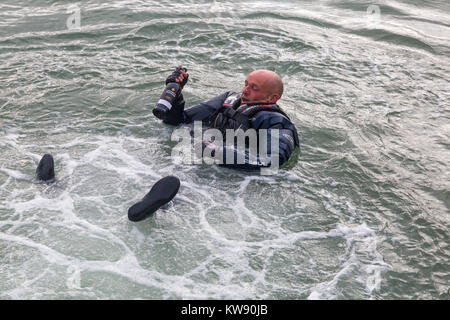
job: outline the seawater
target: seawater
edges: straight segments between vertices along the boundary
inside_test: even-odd
[[[361,1],[153,1],[125,0],[99,1],[1,1],[0,9],[0,299],[449,299],[450,185],[450,91],[450,4],[446,1],[378,1],[372,4]],[[301,148],[297,159],[271,177],[207,165],[186,165],[175,162],[170,155],[177,142],[171,141],[173,128],[158,121],[150,112],[162,91],[165,77],[180,63],[189,69],[190,79],[183,92],[188,107],[229,90],[240,92],[247,73],[262,68],[279,72],[286,87],[279,105],[289,114],[300,135]],[[180,192],[171,204],[143,222],[133,223],[127,220],[127,209],[142,198],[158,179],[173,174],[181,180]],[[34,178],[35,169],[44,152],[54,155],[58,180],[54,185],[39,184]]]

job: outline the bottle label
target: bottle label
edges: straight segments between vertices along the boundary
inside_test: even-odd
[[[172,108],[172,104],[166,100],[164,99],[160,99],[158,102],[158,104],[161,104],[165,106],[170,110]]]

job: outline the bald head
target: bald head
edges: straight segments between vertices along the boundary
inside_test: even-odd
[[[257,70],[251,73],[251,75],[253,75],[261,79],[268,93],[276,93],[280,96],[278,97],[281,98],[283,91],[283,85],[281,77],[276,73],[272,71],[268,70]]]
[[[276,103],[281,97],[283,93],[283,84],[280,76],[276,73],[272,71],[266,70],[256,70],[251,73],[247,76],[241,98],[243,103]]]

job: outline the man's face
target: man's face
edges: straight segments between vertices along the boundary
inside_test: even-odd
[[[257,72],[253,72],[247,76],[245,81],[245,85],[242,91],[241,100],[242,104],[263,103],[275,103],[272,92],[272,88],[268,85],[268,81],[267,77],[263,74]]]

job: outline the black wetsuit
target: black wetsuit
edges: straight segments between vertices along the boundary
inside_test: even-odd
[[[278,129],[279,141],[278,146],[279,166],[286,162],[299,144],[299,138],[295,127],[284,112],[276,105],[263,105],[260,109],[253,113],[246,123],[247,128],[241,126],[244,130],[248,128],[256,129],[257,134],[259,129],[267,129],[267,155],[270,157],[273,153],[271,149],[271,130]],[[203,126],[207,128],[217,128],[214,123],[218,114],[222,114],[228,109],[232,108],[236,110],[242,109],[240,103],[240,95],[234,92],[226,92],[207,101],[198,104],[184,111],[185,103],[182,94],[174,103],[163,122],[172,125],[191,124],[195,121],[201,121]],[[223,144],[223,154],[225,159],[226,153],[231,152],[235,154],[233,163],[224,160],[224,166],[242,169],[257,169],[270,166],[270,163],[257,161],[258,162],[250,161],[247,155],[244,164],[238,164],[236,154],[239,152],[234,144],[234,148],[226,147],[225,141]],[[225,127],[231,129],[236,129],[236,126],[231,123],[229,126],[225,120]],[[232,114],[235,111],[231,110]],[[224,129],[223,127],[218,129]]]

